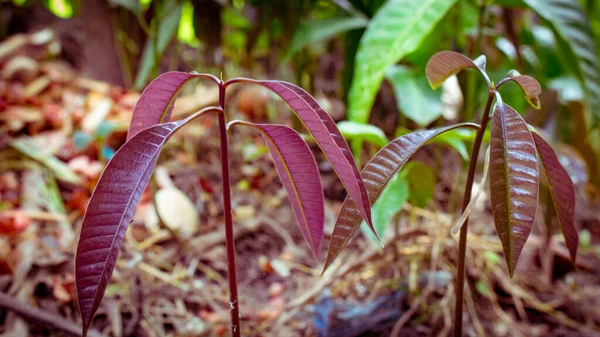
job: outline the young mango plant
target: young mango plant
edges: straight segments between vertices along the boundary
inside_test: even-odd
[[[324,198],[317,164],[308,146],[296,131],[284,125],[255,124],[247,121],[225,121],[225,93],[228,86],[235,83],[249,83],[266,87],[281,97],[294,111],[320,147],[336,172],[354,203],[353,207],[372,229],[370,203],[365,186],[346,142],[332,119],[319,105],[316,100],[301,88],[283,81],[262,81],[240,78],[223,81],[212,75],[169,72],[158,77],[143,92],[134,109],[126,143],[117,151],[104,170],[92,195],[84,217],[76,255],[76,285],[83,326],[83,337],[87,333],[110,280],[125,233],[155,167],[161,150],[168,139],[183,126],[197,118],[212,112],[217,114],[220,140],[224,220],[230,296],[232,336],[240,336],[240,321],[230,189],[230,172],[228,154],[227,129],[234,125],[253,127],[262,133],[274,162],[276,170],[286,190],[299,226],[314,256],[318,258],[323,237],[324,215]],[[169,122],[175,97],[183,85],[196,78],[212,80],[219,86],[219,107],[208,107],[182,120]]]
[[[572,260],[575,261],[578,244],[578,235],[574,226],[574,215],[575,203],[573,183],[549,144],[529,127],[518,113],[511,107],[503,102],[499,90],[505,83],[514,82],[521,88],[527,101],[535,108],[540,108],[541,87],[535,79],[512,71],[495,85],[490,80],[485,71],[485,55],[473,60],[457,52],[443,51],[432,56],[426,67],[427,78],[434,89],[438,87],[449,77],[464,69],[474,68],[486,79],[488,96],[480,124],[464,123],[431,130],[418,131],[399,137],[382,148],[366,165],[361,173],[369,195],[369,201],[374,204],[394,175],[399,171],[415,152],[431,140],[449,130],[464,127],[477,129],[472,148],[466,184],[463,196],[463,215],[456,230],[460,229],[458,265],[456,278],[457,286],[454,322],[455,336],[462,336],[462,311],[465,274],[465,258],[467,243],[469,205],[480,151],[486,130],[491,118],[491,130],[489,152],[489,170],[492,208],[496,230],[501,241],[510,276],[513,276],[521,252],[534,224],[538,205],[540,165],[544,168],[551,201]],[[361,212],[353,204],[351,199],[347,198],[337,217],[330,243],[324,271],[329,267],[342,248],[357,230],[361,222]]]

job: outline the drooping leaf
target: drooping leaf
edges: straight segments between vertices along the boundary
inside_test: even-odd
[[[312,44],[327,40],[331,38],[339,35],[347,31],[365,27],[368,23],[368,19],[358,16],[353,17],[344,17],[315,21],[311,21],[302,23],[295,33],[292,39],[287,56],[289,57],[302,49],[307,47]]]
[[[380,197],[374,204],[372,209],[373,223],[376,230],[382,238],[385,236],[385,231],[393,217],[404,208],[403,207],[409,196],[409,185],[403,170],[394,176],[386,187],[382,192]],[[364,234],[371,239],[375,243],[379,245],[374,235],[361,223],[360,227]]]
[[[422,127],[426,126],[437,119],[442,115],[442,105],[440,93],[432,91],[429,87],[425,78],[417,74],[409,68],[401,66],[394,66],[387,71],[387,77],[394,89],[399,110],[407,117],[415,122]]]
[[[380,196],[382,191],[387,185],[392,177],[399,171],[415,152],[425,145],[430,140],[438,135],[450,130],[463,127],[476,128],[480,127],[472,123],[463,123],[437,129],[417,131],[400,137],[392,141],[380,150],[366,165],[360,173],[367,189],[371,204],[374,204]],[[324,271],[328,268],[348,241],[356,233],[361,221],[361,215],[349,198],[346,198],[338,215],[334,227],[329,246],[327,258],[325,264]]]
[[[500,102],[496,106],[492,122],[490,146],[490,187],[493,215],[497,232],[502,244],[509,272],[512,277],[521,252],[533,226],[538,205],[539,179],[539,174],[537,154],[534,142],[528,127],[519,114],[509,106]]]
[[[165,73],[159,76],[148,85],[142,93],[134,109],[127,137],[127,141],[139,132],[150,126],[169,121],[176,95],[179,91],[186,83],[195,78],[212,78],[212,76],[204,74],[193,74],[173,71]]]
[[[348,140],[360,139],[381,147],[385,146],[388,142],[388,139],[384,132],[379,128],[373,125],[360,123],[349,121],[342,121],[338,122],[337,126],[342,135]]]
[[[158,63],[163,56],[168,46],[175,36],[178,28],[184,1],[167,0],[161,2],[160,8],[153,19],[152,26],[156,28],[153,29],[154,37],[149,37],[146,41],[139,65],[137,74],[133,88],[142,89],[152,75],[153,69],[158,66]]]
[[[458,0],[425,0],[421,1],[407,0],[390,0],[383,5],[370,22],[360,42],[354,65],[354,74],[348,97],[348,120],[364,123],[368,121],[371,108],[387,69],[405,56],[419,47],[426,37],[456,2]]]
[[[432,56],[429,60],[426,67],[426,76],[432,88],[435,89],[442,85],[443,82],[449,77],[459,72],[464,69],[471,68],[477,69],[479,71],[484,74],[486,59],[483,55],[474,60],[472,60],[466,56],[456,52],[450,51],[442,51]]]
[[[576,60],[579,80],[583,83],[587,96],[587,100],[594,119],[594,126],[600,121],[600,69],[595,40],[590,21],[584,9],[579,1],[569,0],[525,0],[523,1],[540,16],[549,22],[565,45],[569,47],[571,52]]]
[[[362,180],[354,159],[346,141],[341,134],[332,118],[318,103],[314,98],[301,88],[292,84],[281,81],[258,81],[247,79],[235,79],[235,81],[255,83],[265,86],[281,97],[293,110],[313,137],[325,155],[343,184],[351,199],[357,207],[360,213],[372,230],[377,235],[372,225],[370,204],[365,185]]]
[[[541,87],[538,81],[531,77],[530,76],[522,75],[515,70],[511,70],[508,74],[506,78],[507,81],[511,81],[515,83],[520,87],[523,92],[528,103],[536,109],[540,109],[540,104],[539,95],[541,95],[542,91]]]
[[[575,263],[579,239],[574,224],[575,198],[574,185],[569,175],[560,163],[558,158],[551,146],[540,136],[536,133],[532,133],[534,141],[546,175],[552,203],[562,232],[573,263]]]
[[[283,125],[257,124],[247,122],[235,121],[228,125],[239,124],[251,126],[261,131],[274,162],[276,170],[287,193],[298,224],[306,240],[314,255],[318,259],[324,231],[324,196],[317,164],[311,151],[307,144],[295,130]]]
[[[181,121],[156,125],[150,127],[140,132],[124,144],[115,154],[103,172],[90,199],[83,221],[76,256],[76,284],[79,304],[83,325],[83,336],[85,336],[90,326],[94,314],[98,308],[112,274],[123,238],[142,194],[148,183],[158,158],[160,151],[167,140],[176,130],[204,112],[212,111],[217,108],[208,108]]]

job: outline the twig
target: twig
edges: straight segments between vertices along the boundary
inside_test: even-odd
[[[17,300],[3,292],[0,292],[0,307],[10,310],[31,321],[55,328],[74,336],[80,336],[82,330],[81,326],[60,316],[42,309],[35,308],[27,304]],[[89,330],[88,336],[93,337],[106,337],[96,330]]]

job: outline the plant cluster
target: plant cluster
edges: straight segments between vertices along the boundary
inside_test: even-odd
[[[349,193],[338,215],[330,242],[324,270],[328,268],[364,220],[377,237],[371,218],[371,208],[394,176],[406,164],[413,154],[437,136],[458,128],[476,129],[463,201],[464,218],[460,223],[455,326],[456,336],[461,335],[462,310],[469,207],[479,154],[488,125],[491,120],[489,159],[491,199],[496,230],[502,243],[509,272],[512,277],[521,252],[534,224],[538,206],[540,165],[545,173],[552,204],[573,261],[576,257],[578,238],[574,226],[574,191],[572,182],[549,144],[529,127],[513,108],[504,103],[498,90],[506,83],[513,82],[519,86],[532,106],[539,108],[540,86],[535,79],[512,71],[495,85],[485,73],[485,56],[472,60],[461,54],[447,51],[436,54],[428,62],[426,75],[433,88],[438,87],[450,76],[463,69],[472,68],[480,72],[487,84],[488,98],[479,124],[463,123],[430,130],[420,130],[400,137],[388,143],[367,163],[360,174],[347,144],[332,119],[306,91],[290,83],[279,81],[262,81],[240,78],[223,81],[211,75],[172,72],[161,75],[146,88],[135,107],[126,142],[116,153],[105,169],[91,198],[84,218],[76,256],[76,284],[85,335],[97,310],[113,271],[124,236],[142,194],[148,183],[165,142],[179,129],[196,118],[212,113],[217,113],[221,146],[223,204],[228,263],[232,329],[232,336],[240,336],[240,330],[230,189],[227,130],[234,126],[249,126],[261,132],[290,201],[298,224],[313,254],[318,258],[323,235],[324,217],[324,198],[317,165],[308,145],[294,129],[284,125],[262,124],[236,120],[225,123],[225,90],[234,83],[248,83],[266,87],[281,97],[294,111],[320,147]],[[176,94],[184,84],[196,78],[210,79],[218,85],[220,94],[219,106],[206,108],[180,121],[169,121]]]

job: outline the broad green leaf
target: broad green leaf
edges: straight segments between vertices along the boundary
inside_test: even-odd
[[[424,75],[419,75],[407,67],[399,66],[394,66],[387,71],[387,78],[393,86],[396,97],[398,108],[404,115],[415,122],[422,127],[426,126],[437,119],[442,115],[442,111],[441,92],[436,92],[431,90]]]
[[[390,0],[380,9],[369,24],[360,42],[354,65],[354,74],[348,98],[348,120],[366,123],[369,117],[371,108],[378,90],[387,70],[409,53],[417,49],[435,26],[458,0],[424,0],[420,1],[408,0]]]
[[[433,197],[435,188],[435,175],[430,167],[420,162],[410,162],[405,167],[407,180],[408,180],[410,191],[409,200],[417,206],[421,208],[426,207],[429,202]]]
[[[460,131],[472,131],[470,130],[453,130],[440,135],[433,140],[433,142],[443,144],[448,146],[452,148],[458,152],[461,157],[465,161],[469,159],[469,154],[466,146],[464,140],[463,141],[464,136],[460,135]]]
[[[350,17],[326,19],[327,20],[311,21],[302,23],[295,33],[290,45],[287,57],[290,57],[302,49],[307,47],[312,44],[328,40],[345,32],[351,30],[364,27],[368,24],[368,20],[365,18],[356,16],[358,17]]]
[[[130,12],[136,16],[142,16],[142,10],[140,2],[137,0],[108,0],[111,4],[123,7],[130,11]]]
[[[575,263],[578,245],[578,235],[574,225],[575,201],[575,193],[573,183],[569,175],[563,167],[553,149],[542,137],[535,133],[532,133],[542,165],[545,171],[552,204],[557,216],[558,223],[562,232],[573,263]]]
[[[148,38],[145,45],[139,65],[137,76],[133,87],[139,90],[144,87],[150,77],[152,72],[158,65],[168,46],[175,36],[178,28],[184,2],[178,2],[174,0],[165,0],[154,18],[152,27],[156,27],[155,38]]]
[[[382,192],[380,197],[374,205],[372,209],[372,214],[373,224],[377,232],[383,238],[385,235],[385,231],[393,217],[399,212],[401,211],[404,204],[407,200],[409,196],[409,185],[405,175],[404,170],[398,173],[394,178],[392,178],[388,185]],[[379,242],[366,225],[364,220],[360,227],[363,233],[373,241],[376,245],[380,246]]]
[[[382,191],[397,172],[404,166],[414,153],[424,146],[429,141],[438,135],[453,129],[460,128],[479,128],[478,125],[471,123],[463,123],[431,130],[420,130],[397,138],[389,143],[378,152],[365,166],[361,172],[361,176],[367,189],[369,199],[371,204],[375,203],[381,195]],[[361,222],[361,214],[351,199],[347,197],[344,202],[336,220],[330,242],[326,261],[324,271],[330,266],[344,246],[357,231]]]
[[[385,146],[388,142],[388,138],[382,130],[375,126],[370,124],[366,124],[349,121],[342,121],[337,123],[337,126],[343,136],[348,140],[360,139],[381,147]]]
[[[520,254],[533,226],[538,206],[539,180],[539,172],[537,152],[531,133],[522,118],[516,111],[500,101],[496,106],[492,120],[490,148],[490,185],[492,208],[496,230],[502,244],[510,276],[513,276]]]
[[[573,0],[525,0],[523,1],[539,15],[550,23],[556,32],[575,57],[579,74],[577,74],[580,80],[584,85],[589,106],[593,119],[593,125],[597,125],[600,121],[600,68],[598,60],[597,48],[589,19],[579,1]]]

